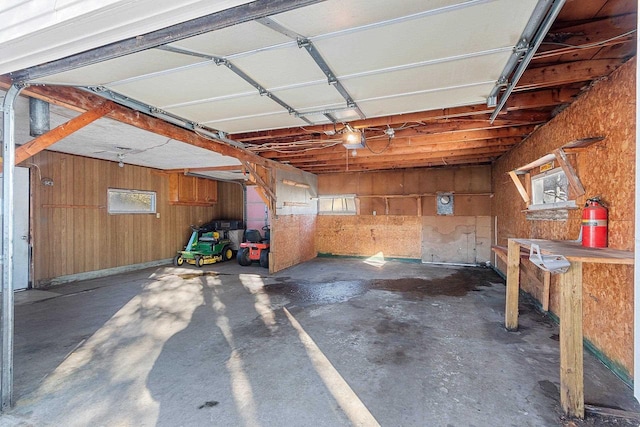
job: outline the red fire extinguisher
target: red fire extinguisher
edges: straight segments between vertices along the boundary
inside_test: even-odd
[[[607,247],[608,219],[608,212],[606,208],[602,203],[599,197],[588,198],[582,216],[582,247],[601,248]]]

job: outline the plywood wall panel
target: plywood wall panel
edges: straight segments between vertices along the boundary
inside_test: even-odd
[[[405,170],[403,174],[403,180],[401,184],[403,188],[403,192],[400,194],[416,194],[420,193],[424,190],[421,186],[421,175],[422,171],[419,169],[412,169],[410,170]]]
[[[220,183],[223,193],[219,203],[211,207],[171,206],[168,202],[168,177],[150,169],[128,165],[120,169],[116,162],[107,162],[59,153],[44,151],[29,159],[24,165],[36,164],[40,170],[32,166],[33,228],[33,255],[34,273],[33,282],[36,287],[49,283],[53,278],[80,273],[169,258],[186,243],[191,225],[199,225],[216,218],[223,213],[225,217],[242,218],[242,188],[234,184]],[[155,191],[157,196],[157,212],[161,215],[109,215],[106,208],[107,200],[107,188],[120,188]],[[43,186],[39,176],[53,179],[54,186]]]
[[[599,348],[607,348],[607,356],[624,367],[633,365],[633,354],[631,350],[633,346],[626,342],[620,342],[620,337],[628,337],[633,335],[633,322],[628,321],[633,318],[633,288],[625,284],[633,281],[633,266],[607,266],[585,265],[583,279],[583,292],[584,332],[591,342]],[[606,327],[603,328],[603,317],[606,312]],[[606,277],[607,281],[603,283],[599,281],[602,277]],[[619,342],[619,345],[610,345],[615,342]]]
[[[462,194],[464,195],[454,195],[454,209],[455,215],[468,216],[488,216],[491,212],[491,198],[487,195],[472,196]]]
[[[376,193],[375,189],[374,176],[376,174],[370,173],[357,173],[353,178],[357,183],[357,190],[356,194],[361,195],[366,195],[379,194],[381,193]],[[321,177],[319,175],[319,180]]]
[[[581,209],[570,212],[568,221],[527,221],[521,210],[525,206],[508,176],[507,172],[530,162],[575,139],[604,135],[606,139],[576,154],[573,160],[578,175],[587,193],[576,201],[581,208],[587,197],[601,195],[609,207],[609,246],[618,249],[632,250],[634,245],[635,147],[635,80],[636,64],[634,59],[621,67],[606,79],[600,81],[550,122],[536,131],[524,142],[498,160],[494,165],[492,174],[495,195],[491,209],[498,218],[498,244],[505,246],[509,237],[541,238],[563,240],[577,238],[580,228]],[[632,375],[633,367],[633,276],[631,267],[594,265],[585,264],[583,283],[585,293],[583,314],[586,338],[592,342],[610,359]],[[551,310],[559,314],[557,281],[553,279],[551,289]],[[523,280],[523,288],[536,295],[535,284]]]
[[[316,246],[317,252],[326,254],[356,256],[372,256],[381,252],[385,257],[392,257],[420,259],[420,250],[421,218],[416,216],[375,216],[362,215],[358,216],[318,215]]]
[[[360,215],[384,215],[385,213],[386,206],[385,202],[383,198],[374,198],[369,197],[361,199],[361,206]]]
[[[271,224],[272,232],[271,248],[272,254],[271,260],[272,263],[271,268],[272,272],[276,272],[300,263],[307,261],[316,257],[315,239],[316,233],[316,215],[279,215],[273,219]]]
[[[435,216],[437,212],[437,208],[436,197],[434,196],[425,196],[423,197],[422,198],[422,215],[425,216]]]
[[[418,199],[413,197],[409,197],[407,198],[392,198],[388,199],[389,203],[389,215],[398,215],[403,216],[418,215]]]

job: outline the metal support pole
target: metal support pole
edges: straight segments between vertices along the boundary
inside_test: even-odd
[[[636,146],[635,163],[636,170],[635,177],[635,240],[634,247],[635,251],[634,278],[634,379],[634,397],[640,402],[640,171],[640,134],[640,128],[637,123],[640,123],[640,85],[636,84],[635,102],[636,112],[636,125],[635,142]],[[636,66],[636,82],[640,82],[640,68]],[[636,32],[636,43],[640,43],[640,33]],[[638,17],[637,25],[640,25],[640,16]]]
[[[22,88],[12,85],[6,93],[3,104],[3,177],[2,212],[2,308],[1,318],[2,348],[0,387],[1,397],[1,410],[5,411],[12,407],[13,401],[13,361],[14,339],[14,305],[13,282],[13,242],[14,178],[15,144],[14,102]]]

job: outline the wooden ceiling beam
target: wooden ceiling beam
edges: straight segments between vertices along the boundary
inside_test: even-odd
[[[535,62],[567,54],[584,51],[586,45],[598,44],[590,49],[596,49],[617,44],[634,42],[635,36],[631,34],[625,37],[617,38],[624,33],[634,29],[637,22],[637,13],[629,13],[623,15],[608,17],[566,26],[557,26],[548,33],[532,61]]]
[[[434,144],[422,146],[418,149],[416,147],[403,145],[395,146],[393,144],[387,149],[382,152],[383,146],[377,152],[372,146],[372,151],[365,149],[361,149],[357,150],[357,156],[363,158],[370,158],[383,157],[391,155],[413,155],[441,151],[446,147],[447,150],[481,149],[491,147],[508,146],[512,147],[523,139],[516,137],[506,138],[476,141],[448,144]],[[352,153],[352,150],[343,149],[339,151],[330,153],[317,153],[319,154],[306,153],[306,155],[288,156],[285,158],[293,164],[299,164],[310,163],[335,159],[344,159],[345,152]]]
[[[351,125],[357,128],[395,126],[406,123],[434,121],[465,117],[488,116],[495,110],[483,104],[470,106],[447,108],[423,112],[395,115],[350,122]],[[571,88],[562,88],[560,89],[549,89],[515,94],[510,97],[504,111],[498,116],[498,120],[509,120],[511,112],[532,109],[545,108],[571,102],[579,93],[579,89]],[[319,125],[314,126],[290,128],[265,131],[231,134],[229,138],[242,142],[263,141],[276,138],[283,138],[302,135],[323,134],[334,132],[334,125]],[[339,130],[343,125],[338,125]]]
[[[596,60],[580,61],[536,68],[528,69],[523,75],[515,89],[516,91],[532,90],[547,87],[558,86],[580,82],[590,81],[608,75],[624,62],[622,59],[604,59],[602,60]]]
[[[498,158],[498,156],[468,156],[470,157],[451,159],[443,159],[424,161],[403,163],[401,167],[396,164],[379,164],[374,166],[360,165],[355,165],[349,164],[348,167],[344,164],[340,167],[325,167],[309,168],[307,171],[311,173],[318,174],[332,173],[349,172],[392,170],[403,169],[441,167],[447,167],[459,165],[471,165],[486,164],[490,163]]]
[[[520,126],[516,127],[504,128],[493,130],[465,131],[461,131],[446,133],[423,135],[417,135],[401,138],[397,137],[392,140],[392,145],[397,146],[407,145],[417,150],[424,145],[439,144],[462,143],[472,141],[506,138],[515,137],[522,138],[528,135],[535,130],[535,126]],[[274,151],[261,152],[262,156],[274,159],[289,158],[300,156],[309,156],[309,151],[301,150],[297,152],[287,153],[281,153]],[[314,150],[315,154],[336,152],[341,154],[345,149],[342,143],[334,146],[323,149]]]
[[[390,164],[401,165],[410,162],[431,161],[441,159],[447,159],[464,158],[469,156],[476,157],[498,156],[503,154],[513,147],[511,146],[498,146],[480,149],[446,150],[436,151],[428,153],[421,153],[410,155],[388,155],[371,158],[358,156],[353,157],[350,152],[345,152],[341,158],[314,162],[307,160],[302,160],[300,163],[292,162],[293,165],[297,165],[304,170],[310,170],[315,168],[328,166],[339,167],[348,163],[350,165],[369,165]]]
[[[173,169],[165,170],[162,172],[171,173],[179,173],[200,172],[204,172],[227,171],[236,171],[245,169],[241,163],[237,165],[220,166],[210,167],[184,168],[178,169]]]
[[[396,139],[425,135],[464,131],[471,132],[483,130],[496,130],[502,128],[541,124],[549,120],[551,112],[534,112],[530,113],[524,111],[513,113],[519,116],[511,120],[497,120],[492,124],[487,120],[472,118],[460,118],[448,120],[439,120],[418,125],[413,125],[409,128],[394,130]],[[307,135],[300,135],[290,138],[265,141],[261,144],[252,144],[251,150],[259,154],[269,153],[277,150],[284,155],[302,151],[307,148],[315,150],[322,150],[321,146],[342,145],[341,135],[329,136],[322,134],[313,136]],[[365,134],[368,141],[381,140],[387,141],[387,136],[382,128],[375,130],[367,127]],[[295,144],[294,149],[289,145]]]

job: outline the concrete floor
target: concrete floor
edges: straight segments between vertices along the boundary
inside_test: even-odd
[[[349,426],[498,426],[625,425],[596,419],[579,422],[564,420],[559,411],[558,327],[527,304],[521,303],[520,332],[510,333],[503,328],[505,286],[503,280],[490,270],[477,268],[449,268],[392,262],[373,266],[360,260],[317,259],[270,276],[260,266],[242,267],[233,262],[204,267],[163,267],[59,286],[48,291],[27,291],[17,295],[16,318],[15,409],[0,417],[1,426]],[[638,411],[630,390],[589,354],[585,354],[585,395],[588,403]]]

